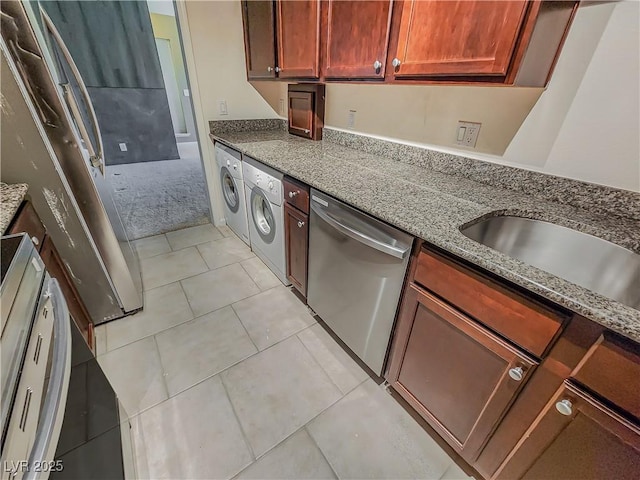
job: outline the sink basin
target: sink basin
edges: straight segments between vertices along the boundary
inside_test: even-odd
[[[632,251],[597,237],[548,222],[513,216],[495,216],[465,228],[460,231],[469,238],[512,257],[640,311],[640,256]]]

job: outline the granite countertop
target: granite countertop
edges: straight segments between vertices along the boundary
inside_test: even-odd
[[[640,312],[634,309],[517,260],[465,237],[459,229],[491,216],[509,214],[548,221],[598,236],[640,253],[640,221],[630,218],[595,213],[568,205],[546,201],[535,196],[479,183],[462,176],[450,175],[324,141],[313,142],[289,134],[281,130],[213,133],[211,137],[311,186],[383,220],[541,296],[640,343]]]
[[[28,185],[23,183],[10,185],[5,183],[0,183],[0,230],[3,235],[14,217],[26,194],[28,189]]]

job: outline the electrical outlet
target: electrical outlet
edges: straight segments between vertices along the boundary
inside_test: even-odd
[[[347,128],[352,129],[353,129],[355,125],[355,121],[356,111],[354,110],[349,110],[347,120]]]
[[[219,114],[222,115],[228,115],[228,111],[227,104],[226,100],[220,100],[219,103]]]
[[[458,123],[456,134],[456,139],[455,143],[458,145],[467,147],[471,148],[475,148],[481,124],[472,122],[460,121]]]
[[[126,143],[119,143],[119,145],[120,151],[124,152],[128,151],[128,149]]]
[[[279,106],[280,114],[284,116],[287,113],[285,109],[285,102],[284,98],[280,98],[279,101]]]
[[[183,89],[183,94],[185,97],[189,97],[190,96],[190,92],[189,89]]]

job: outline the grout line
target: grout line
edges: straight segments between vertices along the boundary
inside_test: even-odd
[[[316,357],[307,346],[303,340],[298,335],[314,325],[310,325],[312,326],[307,327],[296,334],[296,338],[299,340],[303,347],[311,357],[315,363],[319,366],[321,370],[329,380],[333,384],[343,397],[346,395],[335,382]]]
[[[235,304],[231,304],[228,306],[230,306],[234,314],[237,318],[247,335],[251,342],[254,346],[256,349],[256,353],[260,353],[261,350],[260,350],[247,329],[243,322],[238,313],[233,306]],[[247,297],[250,298],[252,297]]]
[[[162,357],[160,351],[157,341],[155,333],[153,336],[153,342],[155,346],[157,353],[159,361],[161,372],[162,382],[165,388],[166,393],[167,395],[167,399],[171,398],[171,397],[166,379],[166,374],[164,366],[162,361]]]
[[[308,428],[309,422],[301,428],[304,429],[307,434],[311,439],[313,443],[321,454],[324,459],[329,466],[331,470],[335,475],[336,479],[340,479],[340,477],[332,464],[316,440],[313,436]]]
[[[229,394],[226,384],[225,384],[223,376],[220,373],[220,381],[236,420],[241,432],[246,445],[253,460],[253,461],[250,465],[254,463],[257,458],[253,449],[248,439],[247,435],[241,422],[238,414]]]

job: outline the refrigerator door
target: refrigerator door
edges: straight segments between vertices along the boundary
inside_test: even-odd
[[[46,2],[28,1],[24,2],[2,2],[3,15],[9,15],[18,28],[14,33],[5,28],[3,35],[10,55],[16,64],[46,131],[63,173],[75,197],[80,210],[124,313],[136,311],[142,307],[142,285],[137,255],[127,236],[105,174],[105,168],[100,130],[88,93],[68,49],[41,4]],[[115,317],[94,320],[97,324]],[[96,302],[99,296],[107,293],[96,291]]]

